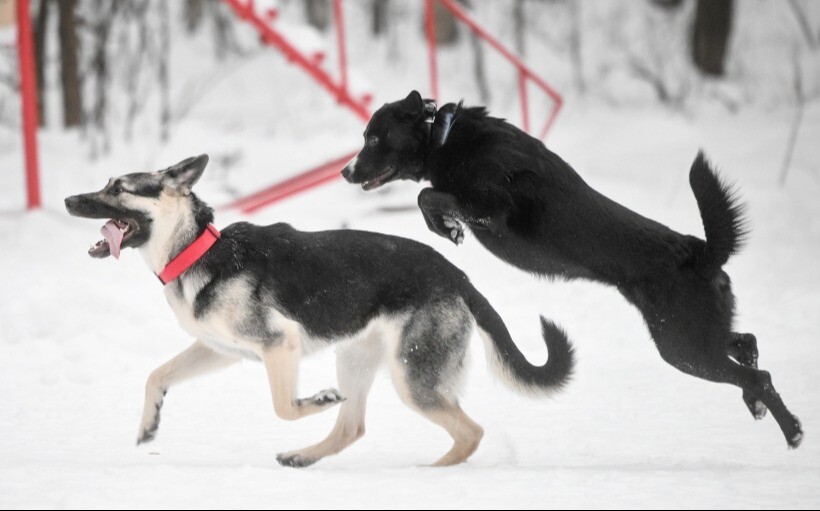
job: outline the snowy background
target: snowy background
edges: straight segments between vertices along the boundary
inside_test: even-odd
[[[218,209],[217,227],[242,219],[259,223],[288,222],[305,231],[345,227],[403,235],[432,245],[463,270],[501,313],[519,346],[535,364],[546,359],[536,317],[543,313],[567,328],[580,360],[574,382],[554,400],[534,401],[509,393],[489,377],[479,340],[475,339],[463,407],[487,431],[481,447],[466,465],[445,469],[425,468],[451,446],[448,436],[400,403],[385,372],[377,377],[368,409],[368,435],[341,454],[306,470],[280,468],[274,455],[322,440],[333,426],[335,411],[288,424],[274,417],[263,366],[247,362],[170,390],[156,442],[134,447],[147,374],[192,342],[176,323],[156,281],[135,251],[126,251],[120,261],[90,259],[85,249],[99,237],[97,222],[67,217],[61,202],[66,195],[100,189],[111,175],[162,168],[193,154],[210,153],[212,162],[196,192],[214,207],[360,147],[363,124],[239,22],[229,21],[234,50],[217,58],[210,24],[191,34],[182,28],[181,1],[170,6],[170,120],[166,142],[161,138],[161,97],[150,69],[135,78],[143,106],[130,122],[126,67],[129,29],[115,31],[111,41],[112,74],[105,128],[62,129],[56,49],[47,52],[47,123],[39,132],[44,208],[24,213],[22,153],[14,87],[0,88],[0,479],[0,508],[247,507],[251,508],[582,507],[816,508],[820,503],[820,452],[815,433],[820,420],[820,264],[820,100],[820,11],[804,1],[813,40],[802,34],[788,2],[738,1],[724,79],[702,79],[686,60],[685,40],[694,1],[669,13],[650,3],[584,2],[580,14],[565,2],[527,2],[526,61],[564,94],[567,101],[547,144],[572,164],[591,185],[614,199],[681,232],[703,236],[697,207],[688,185],[688,167],[701,147],[747,200],[752,233],[746,248],[727,265],[738,301],[737,329],[758,336],[761,367],[769,370],[786,404],[802,421],[807,435],[802,448],[790,452],[773,418],[753,422],[736,388],[701,381],[674,371],[659,358],[639,315],[613,290],[594,284],[538,281],[494,259],[470,237],[458,248],[428,232],[414,202],[421,185],[396,182],[370,195],[339,181],[247,216]],[[390,2],[390,24],[384,36],[370,36],[370,1],[344,2],[355,87],[373,92],[375,106],[429,88],[419,2]],[[487,52],[485,63],[490,95],[483,98],[473,73],[474,50],[466,34],[439,54],[443,99],[489,104],[494,113],[519,122],[514,70]],[[299,387],[304,395],[336,384],[332,351],[304,360]],[[476,18],[513,47],[510,2],[473,2]],[[281,23],[305,28],[300,2],[284,2]],[[583,62],[573,63],[568,27],[577,21],[582,28]],[[802,117],[785,181],[781,183],[790,134],[798,111]],[[310,37],[330,47],[328,69],[334,69],[331,30]],[[14,71],[13,53],[5,46],[0,73]],[[546,104],[533,93],[533,119],[545,117]]]

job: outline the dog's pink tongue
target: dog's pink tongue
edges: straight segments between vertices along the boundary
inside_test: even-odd
[[[100,232],[108,243],[111,255],[112,255],[117,259],[119,258],[121,245],[123,234],[117,225],[113,220],[110,220],[102,227]]]

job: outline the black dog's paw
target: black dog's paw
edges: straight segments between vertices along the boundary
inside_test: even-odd
[[[464,239],[464,230],[462,224],[454,218],[447,216],[442,216],[442,224],[445,228],[446,237],[448,237],[451,241],[457,245],[463,243]]]
[[[795,431],[791,436],[786,439],[790,449],[797,449],[801,444],[803,440],[804,436],[801,423],[795,416],[794,419],[794,427]]]
[[[304,468],[313,465],[317,460],[305,458],[297,454],[278,454],[277,457],[277,461],[280,465],[284,467],[297,468]]]

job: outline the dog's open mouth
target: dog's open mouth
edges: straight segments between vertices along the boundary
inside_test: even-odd
[[[91,246],[88,252],[90,256],[97,258],[103,258],[112,255],[118,260],[123,243],[133,236],[139,229],[138,225],[135,221],[127,219],[123,220],[117,219],[111,219],[101,228],[100,232],[104,238]]]
[[[366,181],[362,184],[362,188],[366,191],[372,190],[378,188],[384,184],[394,175],[396,171],[396,167],[389,167],[385,172],[378,176],[370,180]]]

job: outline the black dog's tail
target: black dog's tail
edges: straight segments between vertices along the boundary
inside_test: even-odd
[[[721,179],[712,168],[701,150],[696,158],[690,170],[690,184],[698,204],[704,226],[706,243],[702,251],[695,256],[694,265],[699,273],[708,278],[713,277],[728,260],[730,256],[738,252],[747,233],[743,214],[744,206],[740,203],[735,191]]]
[[[547,319],[541,316],[542,332],[548,351],[548,360],[544,366],[536,366],[528,362],[513,341],[503,321],[484,296],[471,287],[465,299],[470,310],[476,321],[486,349],[489,364],[496,376],[515,391],[535,396],[543,396],[560,389],[568,383],[574,367],[574,354],[573,349],[564,331]]]

